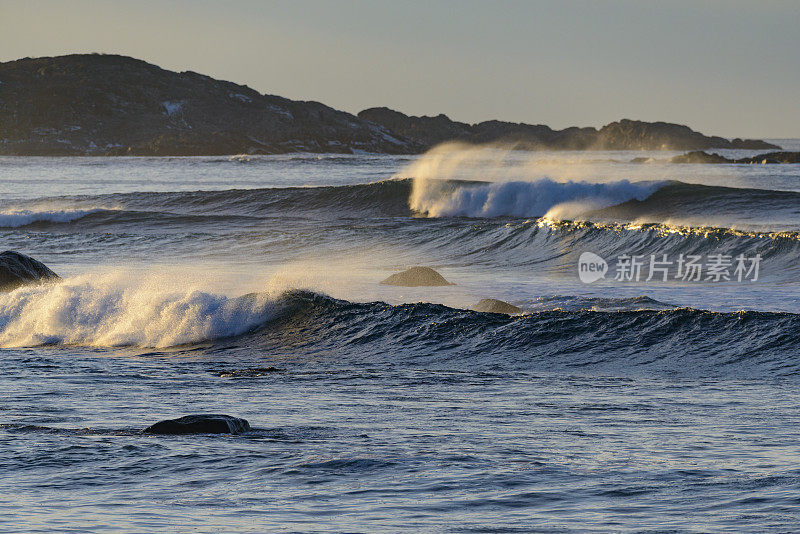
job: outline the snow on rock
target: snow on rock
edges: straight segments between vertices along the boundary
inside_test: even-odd
[[[240,101],[244,103],[251,103],[252,99],[249,97],[245,95],[239,93],[235,93],[229,92],[228,94],[229,98],[235,99]]]
[[[161,103],[167,115],[172,116],[178,113],[182,112],[182,107],[184,103],[183,101],[166,101]]]
[[[280,115],[292,121],[294,118],[291,112],[284,108],[277,106],[268,104],[266,107],[270,111]]]

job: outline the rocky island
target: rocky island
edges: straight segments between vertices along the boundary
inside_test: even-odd
[[[260,93],[246,86],[219,80],[193,72],[172,72],[140,60],[124,56],[92,54],[17,60],[0,64],[0,155],[186,155],[263,154],[295,152],[351,153],[360,151],[392,154],[418,152],[421,148],[408,140],[395,138],[386,128],[316,102],[302,102]]]
[[[561,130],[554,130],[547,126],[506,122],[493,120],[471,125],[450,120],[446,115],[414,117],[386,108],[371,108],[358,113],[360,118],[385,126],[397,135],[405,137],[428,147],[447,141],[462,141],[470,143],[487,143],[510,144],[519,149],[534,150],[700,150],[710,148],[759,149],[780,149],[775,145],[759,140],[726,139],[721,137],[709,137],[693,130],[687,126],[663,122],[647,122],[624,119],[604,126],[599,130],[592,127],[571,127]]]
[[[521,150],[565,149],[570,150],[702,150],[714,148],[780,149],[763,141],[709,137],[679,124],[622,120],[597,129],[591,127],[554,130],[547,126],[495,121],[472,124],[456,122],[441,114],[435,117],[415,117],[385,108],[368,108],[356,116],[316,102],[295,101],[279,96],[262,94],[248,87],[189,71],[176,73],[125,55],[77,54],[56,57],[26,58],[0,64],[0,155],[141,155],[154,156],[252,154],[268,154],[293,152],[414,154],[422,152],[439,143],[458,140],[473,143],[508,143]]]

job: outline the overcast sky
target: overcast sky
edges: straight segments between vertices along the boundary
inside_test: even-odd
[[[134,2],[0,0],[0,60],[81,52],[118,53],[137,57],[173,70],[191,70],[248,85],[261,92],[324,103],[354,113],[371,106],[386,106],[414,115],[444,113],[457,120],[472,122],[493,119],[547,124],[554,127],[600,125],[622,118],[685,123],[707,134],[756,137],[800,137],[800,0],[586,1],[348,1],[224,2],[141,0]]]

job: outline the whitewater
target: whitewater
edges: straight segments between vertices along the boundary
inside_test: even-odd
[[[669,165],[670,152],[526,152],[453,144],[421,156],[313,155],[161,158],[0,158],[0,237],[3,249],[32,255],[64,279],[0,293],[0,449],[0,483],[11,491],[0,506],[0,532],[55,529],[78,531],[272,531],[653,532],[791,531],[800,519],[798,508],[800,332],[800,165]],[[645,270],[650,258],[759,257],[759,275],[741,281],[680,278],[674,264],[665,279],[617,280],[627,256],[641,257]],[[224,413],[248,419],[254,430],[237,436],[144,436],[139,431],[156,421],[193,413]],[[387,276],[413,266],[432,266],[454,286],[400,287],[379,284]],[[579,257],[589,251],[608,262],[608,275],[589,284],[580,281]],[[473,311],[478,300],[500,299],[521,309],[512,315]],[[135,499],[136,513],[120,516],[118,510]],[[745,157],[752,152],[727,150],[725,157]],[[796,140],[775,141],[795,151]]]

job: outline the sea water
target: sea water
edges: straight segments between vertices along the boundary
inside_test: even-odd
[[[63,281],[0,294],[0,396],[0,531],[143,532],[398,532],[793,531],[800,518],[800,359],[800,165],[682,165],[665,162],[674,152],[521,152],[448,146],[424,156],[306,155],[179,158],[0,158],[0,237],[3,248],[29,254],[62,275]],[[238,435],[152,436],[140,432],[155,421],[197,413],[223,413],[248,419],[254,430]],[[676,262],[691,255],[707,266],[713,256],[759,258],[759,274],[718,280],[680,278]],[[379,284],[389,274],[417,265],[433,267],[455,286],[396,287]],[[587,284],[579,278],[579,257],[589,251],[608,262],[605,277]],[[522,309],[516,316],[470,311],[483,298],[501,299]],[[650,257],[672,261],[668,274],[647,280]],[[621,276],[628,255],[643,260],[640,280]],[[727,156],[752,155],[744,151],[721,151]]]

